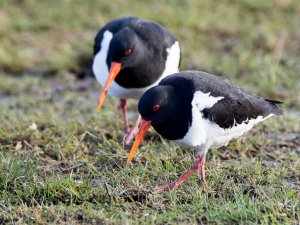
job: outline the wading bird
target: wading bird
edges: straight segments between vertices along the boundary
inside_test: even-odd
[[[236,138],[248,131],[256,124],[274,115],[282,115],[284,111],[277,106],[282,102],[262,98],[247,92],[241,88],[234,85],[226,79],[206,73],[197,71],[184,71],[164,78],[157,86],[153,87],[144,93],[138,103],[138,110],[142,118],[141,127],[128,157],[127,164],[129,164],[134,156],[143,138],[147,131],[151,126],[161,135],[165,138],[195,149],[198,151],[198,158],[191,169],[185,173],[177,180],[169,184],[157,187],[157,190],[169,190],[177,188],[180,184],[199,169],[204,189],[206,187],[205,172],[205,157],[208,149],[226,146],[231,139]]]
[[[97,108],[99,110],[103,103],[107,94],[119,98],[125,124],[125,132],[127,133],[126,144],[134,137],[138,130],[138,126],[141,120],[140,115],[132,129],[129,128],[127,117],[127,103],[126,99],[139,99],[143,93],[151,87],[158,84],[159,81],[168,75],[179,71],[178,70],[180,59],[180,49],[179,44],[175,37],[160,25],[151,21],[133,17],[126,17],[113,20],[104,26],[98,33],[95,39],[94,50],[93,71],[98,82],[102,85],[103,89],[99,98]]]

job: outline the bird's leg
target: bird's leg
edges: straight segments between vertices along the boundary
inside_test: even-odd
[[[141,115],[139,114],[135,124],[127,134],[127,136],[125,138],[125,144],[127,145],[134,139],[137,134],[139,130],[139,126],[141,122]]]
[[[203,181],[206,185],[205,176],[204,166],[205,160],[205,154],[201,154],[197,160],[195,162],[192,168],[182,175],[179,179],[175,181],[163,186],[157,186],[155,189],[159,191],[163,190],[165,191],[172,190],[178,188],[181,183],[182,183],[188,178],[195,172],[199,169],[201,168],[204,172],[202,173],[201,171],[201,178],[203,174]]]
[[[125,133],[128,133],[130,131],[128,123],[127,112],[127,103],[126,99],[120,99],[120,106],[122,110],[123,117],[125,124]]]
[[[124,140],[126,145],[130,143],[135,137],[139,130],[139,125],[141,121],[141,116],[139,113],[138,118],[134,126],[130,129],[129,127],[127,115],[127,103],[126,99],[120,99],[120,106],[122,110],[123,117],[125,124],[125,131],[126,135],[123,140],[123,142]]]
[[[202,159],[201,169],[200,171],[200,175],[202,183],[202,187],[203,191],[205,191],[207,187],[207,184],[205,176],[205,167],[206,157],[205,153],[201,152],[199,155],[199,158]]]

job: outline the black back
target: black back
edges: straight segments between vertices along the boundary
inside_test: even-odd
[[[148,86],[152,84],[158,80],[165,68],[165,62],[167,58],[167,54],[166,49],[171,47],[177,39],[163,27],[153,22],[135,17],[125,17],[113,20],[103,27],[98,33],[95,39],[94,50],[94,55],[100,51],[104,32],[108,30],[113,33],[113,38],[120,32],[124,32],[124,29],[129,29],[134,32],[142,43],[139,47],[143,53],[142,54],[140,62],[133,66],[127,67],[121,70],[115,80],[118,84],[126,88],[140,88]],[[107,56],[107,66],[110,67],[111,62],[110,55]]]
[[[167,77],[160,82],[159,85],[171,85],[180,94],[178,95],[191,105],[191,102],[196,91],[200,91],[204,93],[210,93],[211,96],[216,97],[225,97],[210,108],[206,108],[202,111],[204,118],[208,119],[212,122],[217,124],[222,128],[230,128],[236,124],[240,124],[248,120],[256,118],[259,116],[265,117],[271,114],[279,115],[283,115],[283,110],[276,105],[282,103],[280,102],[272,100],[264,99],[253,94],[246,92],[241,88],[232,84],[230,81],[221,77],[198,71],[184,71],[186,72],[177,73]]]

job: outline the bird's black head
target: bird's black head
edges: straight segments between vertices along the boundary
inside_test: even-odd
[[[138,109],[141,116],[144,120],[149,121],[156,131],[166,138],[170,140],[174,140],[182,138],[186,133],[188,129],[191,118],[191,110],[190,103],[184,100],[180,94],[176,92],[173,86],[165,85],[158,85],[146,91],[140,99],[138,105]]]
[[[147,131],[150,127],[152,125],[155,130],[161,135],[166,138],[170,140],[177,140],[181,139],[185,136],[187,132],[192,119],[191,108],[191,103],[190,99],[183,97],[179,92],[175,90],[174,86],[168,85],[159,85],[151,88],[143,94],[139,101],[138,106],[138,110],[141,115],[142,120],[139,132],[136,137],[135,141],[132,147],[127,161],[127,165],[130,163],[136,152]]]
[[[142,60],[143,51],[141,51],[142,47],[142,43],[137,35],[134,30],[128,27],[126,27],[115,34],[112,39],[109,46],[108,54],[107,59],[107,63],[109,67],[112,62],[122,63],[122,69],[129,67],[132,67],[139,63],[140,60]]]
[[[160,86],[160,85],[151,88],[143,94],[143,95],[140,99],[138,104],[138,108],[139,112],[144,120],[152,121],[152,125],[164,120],[165,116],[166,118],[170,112],[176,109],[176,105],[177,101],[176,94],[172,86]]]
[[[137,35],[134,30],[128,27],[126,27],[115,33],[115,34],[110,42],[106,62],[109,68],[109,74],[105,85],[102,91],[98,101],[97,109],[101,108],[104,102],[107,92],[114,81],[116,81],[118,84],[124,82],[131,83],[136,80],[135,77],[128,79],[128,74],[133,74],[132,68],[135,68],[144,58],[143,56],[146,54],[142,47],[143,44]]]

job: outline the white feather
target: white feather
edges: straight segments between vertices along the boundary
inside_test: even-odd
[[[93,63],[93,71],[97,80],[101,85],[102,86],[104,86],[106,82],[106,80],[109,74],[109,69],[106,62],[109,46],[110,43],[113,36],[113,34],[109,31],[108,30],[104,32],[102,41],[101,42],[101,48],[99,52],[95,55]]]
[[[176,73],[179,71],[178,69],[180,58],[180,47],[178,41],[176,41],[171,47],[166,50],[168,54],[167,59],[165,64],[165,68],[163,72],[159,81],[165,77],[171,74]],[[157,81],[156,85],[158,83]]]
[[[203,118],[203,114],[200,112],[205,108],[210,108],[220,100],[224,98],[223,96],[218,97],[214,97],[210,96],[210,93],[204,93],[198,90],[194,95],[192,102],[192,122],[187,133],[183,139],[176,141],[187,146],[196,148],[200,152],[206,153],[207,150],[211,148],[216,148],[227,145],[231,139],[236,138],[240,136],[251,129],[254,125],[272,116],[272,114],[264,118],[261,115],[254,119],[247,120],[240,124],[234,122],[234,126],[230,128],[225,129],[207,119]]]
[[[206,93],[204,93],[200,91],[196,91],[193,98],[192,105],[194,105],[201,111],[206,108],[210,108],[220,100],[224,98],[225,97],[216,97],[210,96],[210,92]]]

